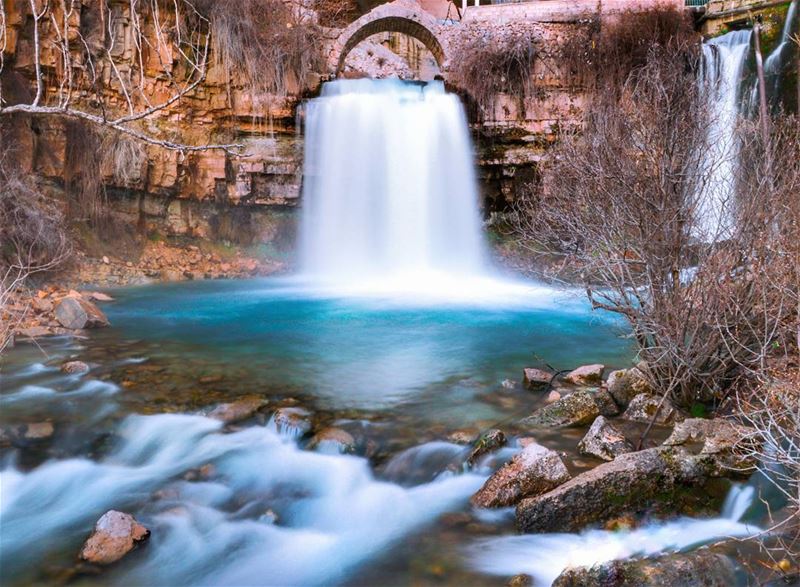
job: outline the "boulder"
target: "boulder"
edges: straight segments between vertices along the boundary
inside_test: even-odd
[[[505,435],[501,430],[496,429],[492,429],[480,435],[480,436],[474,443],[471,451],[465,462],[470,466],[475,465],[481,457],[506,445],[507,439]]]
[[[339,428],[330,427],[322,430],[313,436],[309,442],[308,447],[310,449],[325,453],[343,454],[347,453],[351,453],[355,451],[356,442],[352,435],[346,431]]]
[[[237,400],[233,402],[220,404],[208,413],[208,417],[214,419],[218,420],[226,424],[230,424],[242,421],[253,417],[267,402],[261,398],[255,397],[248,397]]]
[[[596,385],[601,383],[605,366],[601,364],[593,364],[581,366],[568,373],[564,378],[565,382],[577,385]]]
[[[612,461],[580,474],[549,492],[539,496],[524,499],[517,505],[516,520],[519,530],[525,532],[574,532],[594,523],[606,521],[632,511],[643,509],[660,499],[668,499],[676,484],[691,477],[694,473],[690,456],[682,454],[682,449],[671,447],[657,447],[650,449],[620,455]]]
[[[73,297],[65,297],[59,301],[55,307],[55,316],[57,320],[63,327],[75,330],[89,328],[97,328],[109,326],[109,322],[107,318],[100,309],[92,303],[81,298]]]
[[[67,374],[80,374],[88,372],[90,369],[89,365],[84,362],[80,361],[70,361],[62,364],[60,370]]]
[[[709,458],[719,474],[735,472],[751,472],[755,465],[754,454],[758,453],[755,439],[756,433],[754,429],[723,419],[710,419],[690,418],[676,424],[671,435],[663,442],[664,446],[684,446],[695,454]]]
[[[279,434],[286,435],[295,438],[300,438],[308,434],[312,429],[311,413],[304,409],[295,407],[283,407],[278,409],[272,414],[271,423]]]
[[[654,558],[612,561],[587,568],[568,568],[552,583],[553,587],[695,587],[701,585],[705,587],[727,587],[740,584],[744,572],[734,560],[723,554],[707,549],[703,549],[693,552],[668,554]]]
[[[610,461],[622,454],[633,452],[635,448],[618,429],[613,426],[603,415],[597,417],[587,433],[578,445],[578,449],[581,454],[592,456],[608,461]]]
[[[555,401],[537,410],[519,423],[525,426],[548,427],[558,427],[581,426],[590,424],[600,413],[599,407],[595,401],[593,392],[585,390],[578,390]]]
[[[523,385],[528,389],[537,389],[545,386],[549,384],[553,377],[552,373],[542,370],[534,368],[525,368],[523,371]]]
[[[84,545],[80,553],[80,558],[91,563],[105,565],[118,561],[134,548],[139,543],[147,539],[151,532],[135,520],[132,515],[113,510],[104,514],[97,522],[91,535]]]
[[[597,389],[594,394],[594,400],[597,405],[601,415],[608,417],[617,416],[622,412],[611,395],[606,389]]]
[[[680,413],[673,406],[669,399],[663,398],[648,394],[639,394],[632,399],[622,417],[627,420],[643,422],[650,422],[655,418],[655,423],[660,424],[669,424],[681,419]]]
[[[619,407],[625,408],[637,395],[644,393],[653,394],[654,392],[643,373],[639,368],[633,368],[631,369],[614,371],[610,373],[606,383],[608,391]]]
[[[492,508],[513,506],[524,497],[540,495],[570,480],[570,475],[558,454],[536,443],[530,443],[508,463],[495,472],[471,499],[472,505],[485,508]]]

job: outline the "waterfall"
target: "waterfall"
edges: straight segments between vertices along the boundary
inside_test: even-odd
[[[774,100],[778,100],[783,75],[785,66],[790,60],[791,50],[791,38],[793,25],[797,17],[798,6],[800,5],[800,0],[794,0],[790,6],[784,25],[779,43],[766,59],[764,63],[764,69],[767,87],[769,96]]]
[[[480,216],[471,145],[464,111],[457,97],[445,92],[442,82],[416,84],[390,80],[336,80],[325,84],[321,96],[307,104],[305,168],[301,233],[301,266],[306,275],[320,283],[353,286],[370,283],[394,284],[421,289],[436,287],[442,278],[466,278],[483,274],[485,268]]]
[[[731,32],[708,41],[703,45],[702,82],[704,91],[708,92],[709,111],[707,145],[705,157],[706,173],[705,184],[700,186],[697,196],[697,225],[694,236],[707,242],[726,239],[732,227],[732,216],[735,189],[734,180],[738,150],[735,138],[735,133],[739,108],[739,87],[750,44],[751,30]]]

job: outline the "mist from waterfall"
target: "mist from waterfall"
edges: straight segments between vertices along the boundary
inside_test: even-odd
[[[325,84],[321,96],[308,103],[306,113],[305,160],[300,254],[302,274],[318,287],[334,288],[347,294],[429,295],[444,299],[492,297],[521,286],[492,278],[483,239],[472,147],[465,112],[457,96],[445,92],[442,81],[423,84],[389,80],[336,80]],[[530,296],[530,285],[524,295]]]
[[[734,31],[710,40],[703,44],[702,74],[701,80],[703,91],[708,92],[709,113],[706,145],[707,151],[704,156],[706,168],[706,183],[700,187],[697,202],[697,225],[694,236],[706,242],[724,239],[729,236],[732,228],[733,210],[735,203],[735,170],[738,154],[736,139],[737,118],[739,114],[739,88],[750,45],[752,30]]]

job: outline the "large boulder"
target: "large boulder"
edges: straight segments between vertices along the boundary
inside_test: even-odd
[[[664,446],[681,446],[702,457],[708,457],[709,464],[715,469],[715,473],[722,475],[726,473],[750,473],[756,464],[754,456],[757,452],[756,431],[752,428],[724,419],[710,419],[690,418],[676,424],[671,435],[664,442]]]
[[[617,428],[612,425],[603,415],[597,417],[587,433],[577,446],[580,453],[589,456],[593,456],[607,461],[611,461],[619,455],[629,453],[635,451],[634,447]]]
[[[105,565],[118,561],[134,548],[139,543],[147,539],[151,532],[135,520],[132,515],[110,509],[98,520],[91,535],[84,545],[80,553],[80,558],[91,563]]]
[[[585,390],[578,390],[555,401],[537,410],[519,423],[524,426],[551,427],[583,426],[590,424],[600,414],[600,410],[592,392]]]
[[[683,419],[680,413],[668,399],[648,394],[639,394],[632,399],[629,404],[622,417],[628,420],[642,422],[648,422],[653,421],[658,424],[669,424]]]
[[[57,320],[63,327],[74,330],[92,328],[97,328],[109,326],[109,322],[106,316],[97,306],[90,302],[78,297],[65,297],[59,301],[55,307],[55,316]]]
[[[697,587],[728,587],[742,583],[741,578],[745,573],[734,560],[723,554],[706,549],[693,552],[669,554],[655,558],[611,561],[588,568],[568,568],[553,583],[553,587]]]
[[[603,364],[582,365],[569,373],[564,378],[565,382],[577,385],[596,385],[602,383],[602,378],[605,368]]]
[[[585,472],[545,494],[524,499],[517,504],[516,519],[518,528],[525,532],[569,532],[579,530],[591,524],[608,520],[630,512],[644,509],[660,499],[669,499],[671,491],[681,482],[695,479],[698,474],[690,455],[684,453],[683,449],[671,447],[658,447],[621,455],[612,461]]]
[[[523,385],[528,389],[538,389],[547,385],[552,381],[553,374],[547,371],[535,368],[525,368],[523,371]]]
[[[486,508],[506,507],[514,505],[523,497],[540,495],[570,480],[570,475],[558,454],[536,443],[530,443],[508,463],[495,472],[472,498],[471,502],[474,506]]]
[[[606,384],[608,391],[620,407],[624,408],[638,395],[643,393],[654,394],[655,392],[647,381],[643,372],[640,368],[636,367],[630,369],[613,371],[609,374]]]

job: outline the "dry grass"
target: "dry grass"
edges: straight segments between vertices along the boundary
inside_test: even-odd
[[[524,116],[524,100],[533,95],[535,88],[533,69],[538,54],[531,34],[518,32],[502,31],[502,32],[465,35],[452,60],[453,64],[450,79],[455,86],[468,93],[477,105],[483,118],[490,117],[493,113],[496,99],[499,94],[507,94],[516,99],[519,106],[519,115]]]

